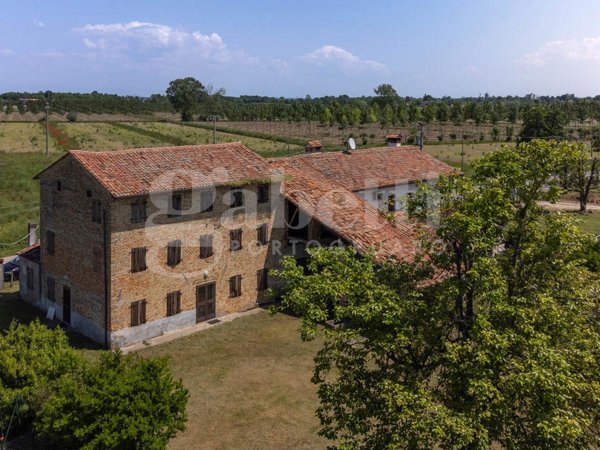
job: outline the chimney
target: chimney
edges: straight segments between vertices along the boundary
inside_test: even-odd
[[[34,245],[37,241],[37,224],[33,223],[28,223],[28,246]]]
[[[390,147],[400,147],[402,142],[402,135],[400,134],[392,133],[388,133],[386,136],[386,142],[389,148]]]

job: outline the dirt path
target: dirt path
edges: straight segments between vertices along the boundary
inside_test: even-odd
[[[538,203],[543,207],[549,210],[556,211],[579,211],[579,203],[570,201],[560,201],[556,203],[553,203],[542,201]],[[600,205],[594,204],[587,204],[587,211],[600,211]]]

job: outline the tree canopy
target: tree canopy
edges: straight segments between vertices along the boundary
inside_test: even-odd
[[[496,443],[507,449],[579,449],[600,445],[600,323],[598,315],[598,279],[586,269],[582,253],[591,243],[589,236],[581,232],[571,215],[541,209],[539,200],[556,201],[560,192],[555,169],[565,162],[565,143],[534,141],[515,148],[504,147],[474,163],[474,177],[443,176],[434,187],[421,186],[410,202],[410,217],[435,224],[433,230],[423,224],[422,252],[414,261],[377,263],[370,255],[358,258],[352,249],[314,249],[306,271],[288,257],[280,274],[287,283],[281,305],[302,316],[301,336],[306,340],[322,333],[325,342],[315,358],[313,381],[318,387],[321,434],[333,440],[337,448],[484,449]],[[322,329],[320,323],[332,318],[339,326]]]
[[[173,106],[181,115],[182,121],[189,121],[193,119],[193,115],[197,113],[201,102],[207,95],[204,85],[199,81],[192,77],[187,77],[182,79],[177,79],[170,82],[166,92],[167,97]]]

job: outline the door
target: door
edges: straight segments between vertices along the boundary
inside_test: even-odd
[[[63,322],[67,324],[71,324],[71,298],[70,287],[66,286],[63,286]]]
[[[215,318],[215,282],[197,286],[196,291],[196,323]]]

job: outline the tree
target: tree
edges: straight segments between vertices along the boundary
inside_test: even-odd
[[[391,84],[381,84],[373,90],[377,97],[377,101],[380,107],[383,108],[387,105],[394,105],[398,98],[398,94]]]
[[[119,352],[104,352],[97,363],[86,362],[75,372],[61,378],[42,406],[35,424],[37,435],[49,443],[59,444],[62,449],[126,448],[131,449],[165,449],[169,440],[185,428],[188,393],[181,383],[172,379],[167,359],[147,359],[131,356],[125,356]]]
[[[565,188],[578,192],[578,198],[580,205],[580,212],[586,212],[590,193],[594,189],[600,185],[600,159],[596,156],[591,156],[583,143],[577,144],[565,144],[565,151],[570,157],[568,162],[565,166],[565,171],[560,174],[567,179],[562,181]]]
[[[207,96],[206,90],[201,82],[191,77],[187,77],[183,79],[177,79],[170,82],[166,91],[166,95],[176,111],[180,112],[182,121],[189,121],[193,119],[193,115],[197,112],[201,100]]]
[[[565,118],[561,111],[557,109],[553,109],[549,110],[541,107],[533,107],[526,111],[523,116],[523,125],[519,140],[525,142],[535,139],[551,138],[556,139],[564,136],[564,132]]]
[[[302,316],[301,336],[306,340],[322,333],[325,342],[316,356],[313,380],[318,386],[320,434],[335,441],[337,448],[484,449],[495,443],[507,449],[586,448],[600,445],[600,330],[598,312],[598,281],[588,272],[580,255],[590,241],[570,216],[540,208],[539,200],[558,201],[559,192],[554,169],[565,162],[564,148],[555,142],[535,141],[515,148],[504,147],[474,163],[474,177],[443,176],[434,188],[422,185],[409,202],[409,215],[418,221],[428,217],[436,222],[435,239],[423,240],[420,253],[413,262],[377,261],[370,255],[358,259],[351,249],[314,249],[306,270],[287,257],[280,275],[287,282],[281,305]],[[322,330],[318,324],[330,318],[343,326]]]
[[[29,426],[35,417],[40,400],[40,391],[45,389],[52,382],[76,367],[79,361],[78,356],[68,343],[67,337],[61,329],[51,330],[37,320],[27,325],[12,322],[6,334],[0,333],[0,435],[7,433],[8,425],[14,412],[17,417],[11,425],[11,432],[15,432],[15,424],[20,423],[22,428]]]
[[[600,152],[600,127],[594,127],[591,131],[591,148],[593,152]]]

